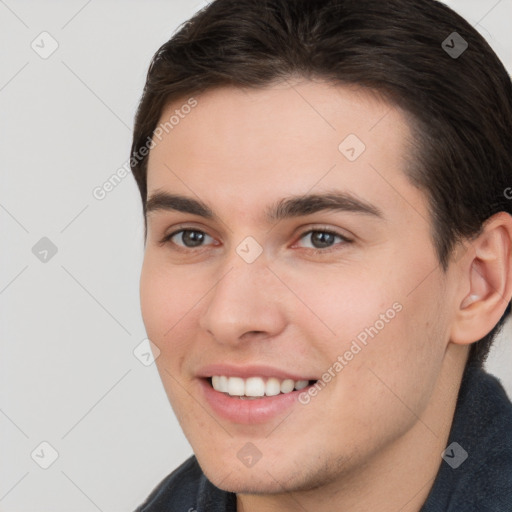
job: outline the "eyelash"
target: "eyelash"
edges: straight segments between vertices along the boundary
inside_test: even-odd
[[[171,244],[178,248],[177,250],[188,252],[197,249],[204,249],[205,246],[201,246],[196,248],[191,247],[189,248],[178,245],[171,241],[172,237],[180,233],[189,232],[201,233],[205,235],[210,236],[202,230],[183,227],[177,230],[176,230],[171,233],[166,235],[158,242],[160,246],[168,244]],[[354,241],[337,232],[330,229],[318,228],[314,229],[310,229],[304,232],[299,236],[299,240],[313,233],[322,233],[339,237],[343,242],[341,245],[351,244]],[[322,249],[308,248],[303,248],[315,254],[324,254],[340,249],[336,247],[339,244],[335,244],[334,246]]]

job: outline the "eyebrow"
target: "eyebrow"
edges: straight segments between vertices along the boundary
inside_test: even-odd
[[[268,222],[274,222],[288,218],[304,216],[323,211],[337,211],[357,213],[373,216],[380,219],[384,218],[382,211],[377,207],[347,192],[338,192],[337,191],[319,194],[310,194],[285,198],[280,200],[266,210],[265,215]],[[176,211],[196,215],[211,220],[219,220],[217,216],[207,204],[197,199],[181,195],[158,191],[154,193],[148,198],[145,209],[146,215],[158,211]]]

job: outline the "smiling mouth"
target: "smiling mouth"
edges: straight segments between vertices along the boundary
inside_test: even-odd
[[[210,385],[214,390],[234,398],[246,400],[254,400],[282,394],[288,394],[295,391],[299,391],[311,385],[315,384],[318,380],[303,380],[281,379],[274,377],[266,378],[257,376],[246,378],[219,375],[215,375],[206,379]]]

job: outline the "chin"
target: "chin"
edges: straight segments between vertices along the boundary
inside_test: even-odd
[[[269,495],[282,493],[286,491],[279,477],[275,478],[263,469],[257,472],[253,468],[245,471],[243,475],[237,470],[233,469],[233,472],[226,475],[222,475],[215,471],[213,473],[205,471],[204,472],[208,479],[217,487],[225,491],[240,494],[262,494]],[[289,481],[285,481],[289,484]]]
[[[219,459],[205,461],[198,458],[198,462],[209,481],[222,490],[239,494],[279,494],[286,492],[316,488],[315,478],[310,478],[303,467],[299,469],[296,460],[290,460],[285,464],[280,464],[274,460],[259,460],[253,467],[245,467],[240,464],[229,465],[224,462],[219,463]],[[320,471],[318,475],[318,483],[325,481],[325,475]],[[314,468],[308,468],[311,472],[315,473]]]

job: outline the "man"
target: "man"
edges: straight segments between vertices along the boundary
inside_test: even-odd
[[[512,295],[512,215],[506,190],[512,184],[512,86],[504,67],[477,31],[442,3],[429,0],[216,0],[186,23],[153,57],[137,116],[130,164],[141,193],[146,229],[145,254],[141,277],[141,308],[148,336],[159,351],[157,366],[170,402],[195,454],[155,489],[139,511],[424,511],[512,511],[512,407],[500,383],[481,368],[493,338],[502,323]]]

